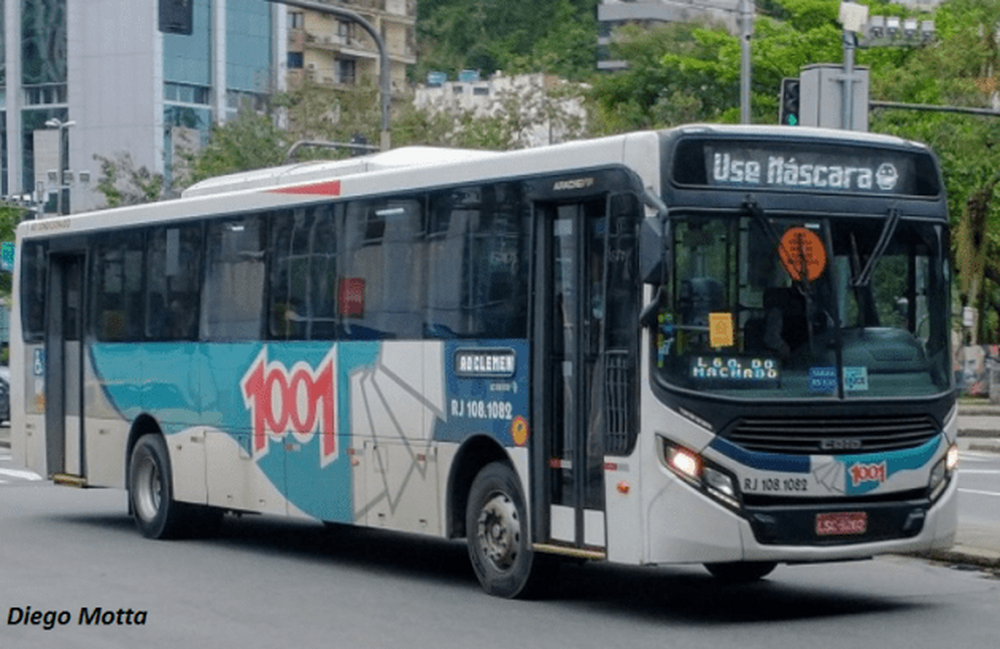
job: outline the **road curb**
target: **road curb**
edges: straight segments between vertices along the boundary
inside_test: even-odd
[[[912,553],[905,555],[916,558],[960,566],[967,566],[991,571],[1000,576],[1000,553],[993,552],[986,550],[957,546],[951,549]]]

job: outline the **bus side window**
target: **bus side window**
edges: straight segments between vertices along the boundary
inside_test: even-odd
[[[20,291],[22,332],[25,342],[39,341],[43,339],[45,327],[45,309],[47,270],[47,264],[46,243],[27,242],[23,244],[21,255],[21,282]]]
[[[93,325],[99,341],[137,341],[143,339],[144,311],[144,232],[131,232],[101,235],[95,248],[94,263],[93,267],[95,279],[93,290],[95,295]]]
[[[527,284],[527,230],[524,207],[519,186],[515,183],[498,183],[490,185],[462,187],[432,197],[428,238],[428,288],[424,313],[424,335],[429,338],[522,338],[527,336],[527,306],[529,294]]]
[[[207,233],[206,278],[202,296],[201,325],[202,337],[207,340],[259,340],[262,334],[265,278],[264,228],[260,216],[216,220],[209,224]]]
[[[152,340],[195,340],[197,336],[201,273],[201,246],[202,234],[200,224],[180,227],[157,228],[150,231],[147,240],[147,271],[148,283],[146,337]]]
[[[311,312],[307,294],[310,268],[309,235],[313,225],[313,210],[306,208],[297,208],[293,210],[283,210],[277,213],[272,220],[270,237],[272,254],[269,276],[268,332],[271,339],[286,340],[299,340],[308,338],[308,328]]]
[[[373,339],[419,339],[421,335],[420,311],[423,300],[425,258],[423,211],[421,201],[404,198],[384,200],[351,202],[346,208],[344,252],[337,289],[338,309],[345,338],[358,340]]]

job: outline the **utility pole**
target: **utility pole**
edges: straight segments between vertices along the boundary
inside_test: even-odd
[[[297,7],[343,18],[359,24],[374,40],[378,48],[380,56],[379,84],[380,88],[381,129],[380,147],[384,151],[390,149],[390,103],[391,99],[390,64],[387,49],[384,40],[375,28],[358,13],[340,7],[307,0],[265,0],[268,2]]]

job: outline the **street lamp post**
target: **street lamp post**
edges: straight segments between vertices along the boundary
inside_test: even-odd
[[[64,147],[65,131],[69,128],[75,125],[75,121],[70,120],[65,122],[57,118],[51,118],[45,122],[45,126],[49,128],[58,130],[58,159],[57,182],[58,186],[57,201],[57,214],[63,215],[63,194],[65,187],[65,169],[66,165],[63,162],[65,152]]]
[[[741,108],[741,124],[750,124],[751,120],[751,40],[753,33],[753,21],[755,9],[755,0],[740,0],[740,10],[741,32],[740,36],[741,48],[740,102]]]
[[[381,150],[388,150],[390,146],[390,109],[391,91],[389,61],[388,53],[384,40],[374,27],[358,13],[339,7],[307,0],[266,0],[266,1],[315,11],[347,19],[357,23],[373,38],[379,50],[380,60],[379,81],[380,91],[381,127]]]

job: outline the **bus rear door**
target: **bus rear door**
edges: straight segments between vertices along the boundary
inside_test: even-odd
[[[59,482],[84,484],[86,469],[83,429],[83,316],[85,263],[83,254],[62,254],[52,253],[49,258],[49,282],[47,296],[45,343],[46,444],[47,472]]]

